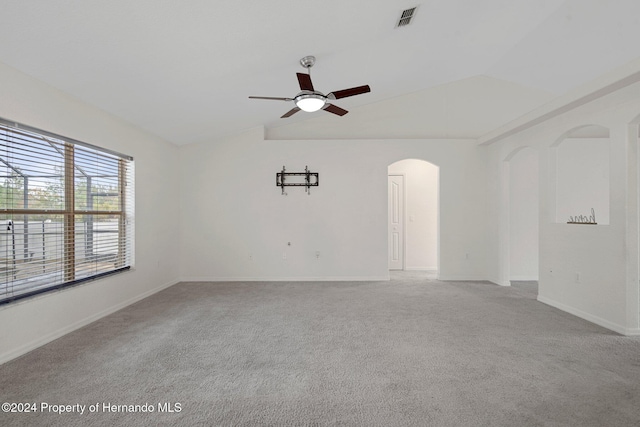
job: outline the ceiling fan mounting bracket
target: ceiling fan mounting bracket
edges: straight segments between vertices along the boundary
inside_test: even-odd
[[[300,62],[301,66],[304,68],[308,69],[312,67],[315,63],[316,59],[315,57],[310,55],[311,56],[306,56],[301,59]]]

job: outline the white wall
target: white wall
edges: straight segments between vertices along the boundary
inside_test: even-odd
[[[538,167],[538,154],[534,149],[526,148],[517,153],[514,157],[509,160],[509,264],[510,280],[538,280],[538,221],[539,199],[538,190],[539,184]]]
[[[637,141],[629,135],[629,123],[640,113],[639,82],[541,123],[533,127],[488,146],[489,216],[487,248],[489,261],[488,277],[497,283],[504,283],[504,261],[505,211],[502,162],[514,150],[526,146],[534,147],[539,152],[540,199],[539,222],[540,237],[539,282],[539,300],[613,330],[629,335],[640,334],[638,291],[638,233],[637,179],[638,161],[636,156],[627,153],[637,153]],[[609,148],[609,225],[572,225],[556,222],[556,202],[557,176],[565,172],[557,169],[554,146],[561,137],[584,125],[597,125],[610,129]]]
[[[179,227],[179,211],[176,203],[178,186],[175,177],[178,149],[159,138],[144,132],[98,110],[88,106],[56,90],[11,68],[0,64],[0,117],[12,120],[102,147],[131,155],[135,158],[136,209],[135,226],[135,268],[128,272],[24,300],[0,307],[0,363],[15,357],[174,283],[178,280],[177,246]]]
[[[438,246],[438,185],[438,167],[430,163],[414,159],[406,159],[394,163],[388,167],[388,174],[398,174],[404,176],[405,196],[405,270],[437,270],[438,262],[437,256]]]
[[[441,278],[485,279],[485,163],[484,150],[477,147],[473,140],[366,140],[264,141],[262,128],[213,144],[190,145],[181,148],[181,214],[183,227],[181,237],[181,276],[183,280],[291,280],[388,279],[387,246],[387,166],[398,160],[408,158],[426,160],[440,167],[441,244]],[[288,196],[282,196],[275,184],[276,173],[284,166],[290,171],[302,171],[308,165],[311,171],[320,173],[319,187],[312,188],[310,197],[300,188],[288,188]]]

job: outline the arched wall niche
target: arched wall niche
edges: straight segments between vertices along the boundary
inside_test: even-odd
[[[550,147],[555,148],[562,144],[567,139],[590,138],[598,139],[599,138],[608,139],[610,136],[610,131],[608,127],[597,124],[589,124],[585,125],[581,125],[573,128],[565,132],[557,138]]]
[[[552,219],[557,223],[596,223],[602,225],[608,225],[610,221],[610,133],[609,128],[595,124],[590,124],[576,127],[564,133],[552,144],[550,149],[551,163],[550,185],[552,189],[549,202],[555,209],[550,210],[555,214]]]

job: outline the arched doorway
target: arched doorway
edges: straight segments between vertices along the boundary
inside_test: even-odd
[[[388,166],[388,202],[389,270],[412,270],[432,272],[436,275],[439,268],[439,167],[426,161],[417,159],[405,159],[393,163]]]

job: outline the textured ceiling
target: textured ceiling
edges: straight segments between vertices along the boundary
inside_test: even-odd
[[[272,0],[268,1],[214,0],[114,0],[106,1],[50,0],[44,1],[4,0],[0,17],[0,61],[178,145],[209,141],[259,125],[274,128],[284,123],[280,117],[292,104],[247,99],[248,95],[293,97],[298,91],[295,73],[302,71],[297,60],[306,55],[316,55],[318,63],[311,69],[316,89],[326,92],[369,83],[372,93],[341,100],[336,104],[351,109],[480,75],[502,80],[527,89],[518,91],[519,97],[531,93],[530,102],[515,102],[511,113],[525,114],[533,103],[566,92],[640,56],[640,0],[422,0],[412,1],[366,0]],[[418,5],[419,9],[412,25],[398,29],[393,27],[403,9]],[[327,113],[323,111],[293,116],[287,123],[293,123]],[[496,116],[490,123],[502,120]]]

